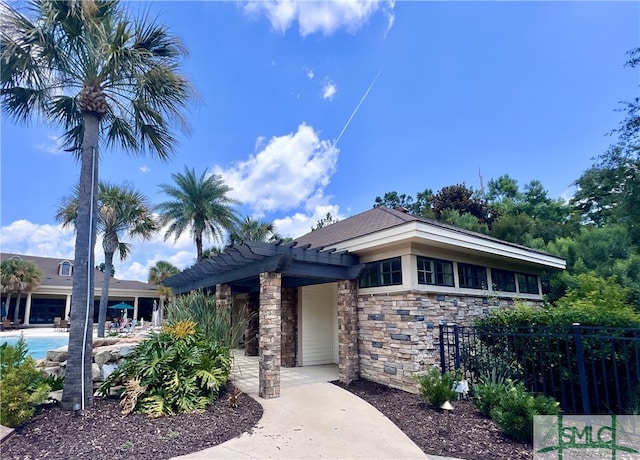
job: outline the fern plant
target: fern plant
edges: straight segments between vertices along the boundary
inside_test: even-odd
[[[231,367],[231,353],[228,347],[208,339],[195,322],[187,320],[166,324],[159,333],[152,335],[140,343],[125,360],[103,383],[99,391],[104,396],[111,394],[111,389],[117,385],[125,385],[121,396],[124,415],[136,410],[154,416],[158,416],[202,410],[218,396],[219,390],[228,380]]]

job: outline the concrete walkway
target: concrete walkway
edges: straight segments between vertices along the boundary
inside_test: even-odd
[[[176,458],[186,460],[209,459],[431,459],[439,458],[426,456],[406,435],[381,413],[368,403],[349,392],[328,382],[337,379],[337,365],[281,369],[281,397],[267,400],[258,397],[258,359],[242,356],[240,351],[236,356],[233,367],[234,383],[244,392],[252,396],[263,406],[264,414],[252,433],[247,433],[214,447]]]

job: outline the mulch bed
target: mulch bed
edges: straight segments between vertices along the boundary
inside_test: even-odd
[[[0,452],[3,460],[13,459],[28,460],[43,459],[122,459],[155,460],[167,459],[211,447],[238,436],[244,432],[250,432],[262,416],[263,410],[258,402],[243,393],[239,398],[237,408],[231,408],[228,399],[233,387],[229,386],[221,392],[220,398],[204,412],[156,418],[151,418],[141,414],[121,415],[118,398],[103,399],[95,398],[93,407],[76,416],[71,412],[63,411],[58,405],[42,406],[31,420],[16,429],[14,434],[1,445]]]
[[[492,420],[485,417],[468,401],[453,401],[454,410],[448,414],[444,411],[429,408],[422,396],[391,388],[367,380],[361,379],[346,386],[337,382],[333,383],[355,394],[375,407],[395,424],[427,454],[453,457],[470,460],[509,460],[532,459],[533,450],[531,445],[513,441],[504,436],[499,428]]]

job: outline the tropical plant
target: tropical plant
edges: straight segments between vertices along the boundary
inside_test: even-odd
[[[454,375],[450,373],[441,374],[437,368],[431,368],[426,374],[422,375],[417,378],[420,392],[426,399],[430,406],[438,409],[447,401],[452,401],[457,398],[457,394],[454,390],[454,383],[459,379]]]
[[[13,312],[13,321],[16,325],[19,321],[20,302],[22,293],[31,291],[39,285],[43,274],[35,263],[17,258],[3,259],[0,265],[0,278],[3,290],[7,292],[7,303],[5,307],[8,316],[9,313],[11,292],[17,292],[17,296],[15,306]]]
[[[219,390],[227,382],[231,368],[231,354],[229,348],[219,343],[210,341],[196,325],[195,321],[178,321],[164,326],[161,332],[152,335],[141,342],[115,371],[109,375],[100,388],[100,394],[109,395],[116,384],[124,384],[125,389],[121,395],[121,405],[125,415],[133,411],[138,411],[154,416],[158,416],[202,410],[218,396]]]
[[[229,240],[228,247],[232,247],[237,245],[241,245],[248,241],[269,242],[278,241],[282,237],[276,232],[274,223],[251,218],[248,216],[233,229],[229,235]]]
[[[30,0],[23,13],[10,3],[3,4],[0,46],[2,63],[1,84],[2,113],[23,124],[37,116],[64,128],[64,146],[73,151],[80,161],[79,195],[68,358],[62,404],[64,409],[71,410],[78,403],[84,408],[92,405],[91,358],[92,328],[87,326],[86,319],[93,316],[93,280],[94,254],[97,210],[100,139],[109,147],[120,147],[125,151],[136,153],[150,152],[163,159],[168,158],[177,142],[171,131],[174,122],[186,126],[182,113],[192,93],[189,82],[179,72],[179,66],[186,53],[179,40],[170,34],[167,28],[144,16],[132,19],[118,0],[68,1]]]
[[[14,346],[5,342],[0,347],[0,402],[0,424],[9,427],[14,427],[23,423],[31,417],[35,410],[35,405],[44,401],[51,390],[43,373],[37,369],[35,361],[28,353],[28,347],[22,335]]]
[[[151,206],[147,198],[140,192],[129,185],[118,186],[100,181],[98,199],[99,204],[98,221],[98,231],[102,236],[102,243],[105,260],[103,274],[104,272],[98,315],[98,337],[104,337],[109,293],[109,284],[114,272],[113,263],[114,252],[118,251],[120,260],[125,260],[131,252],[131,245],[121,241],[122,237],[148,239],[158,230],[158,225],[151,211]],[[56,214],[56,219],[65,226],[75,226],[78,214],[78,187],[74,194],[64,199]]]
[[[244,332],[247,319],[243,311],[239,316],[241,320],[232,324],[231,309],[222,310],[217,308],[215,296],[207,294],[201,290],[173,298],[167,306],[167,318],[170,323],[182,321],[194,321],[210,341],[221,344],[230,348],[236,344]]]
[[[239,203],[227,195],[230,189],[217,174],[206,177],[206,171],[198,177],[193,169],[185,168],[184,174],[180,173],[171,174],[176,185],[160,184],[160,190],[172,199],[161,203],[157,207],[161,217],[162,226],[169,225],[165,235],[165,241],[172,235],[177,240],[185,231],[189,230],[196,245],[197,261],[203,260],[203,236],[214,240],[222,241],[223,231],[232,231],[239,220],[231,206]]]
[[[170,297],[172,293],[171,288],[163,285],[162,281],[181,272],[179,271],[181,270],[169,262],[161,260],[156,263],[155,265],[150,268],[148,276],[148,283],[155,285],[160,299],[159,311],[164,313],[164,306],[166,299]]]
[[[486,416],[490,416],[491,410],[499,405],[503,395],[515,387],[517,382],[507,377],[496,368],[494,368],[486,374],[480,377],[477,383],[473,384],[472,389],[473,391],[472,402],[481,413]]]

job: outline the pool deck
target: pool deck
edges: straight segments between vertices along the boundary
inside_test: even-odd
[[[12,329],[4,331],[0,331],[0,339],[5,338],[14,337],[19,337],[22,333],[26,337],[63,337],[68,336],[68,332],[57,331],[52,327],[32,327],[30,328]]]

